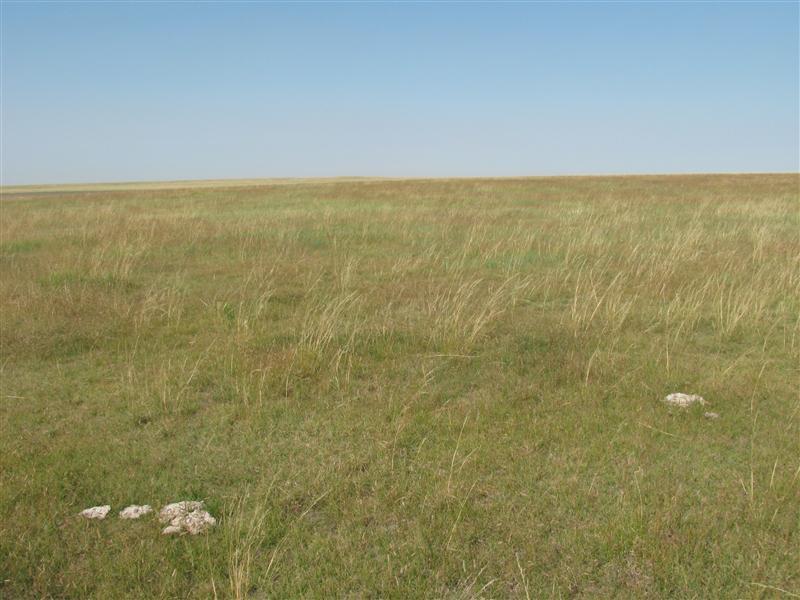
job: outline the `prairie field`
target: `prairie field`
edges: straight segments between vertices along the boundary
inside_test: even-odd
[[[781,598],[800,594],[800,175],[779,174],[423,180],[340,180],[172,186],[4,190],[0,210],[0,598]],[[202,500],[219,523],[205,535],[165,537],[155,516],[120,521],[116,513],[129,504],[161,505],[183,499]],[[706,406],[670,407],[662,399],[672,391],[702,395]],[[83,508],[105,504],[113,508],[108,519],[93,522],[76,516]]]

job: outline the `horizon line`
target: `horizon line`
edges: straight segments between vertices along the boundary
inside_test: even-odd
[[[200,188],[257,186],[326,183],[353,183],[419,181],[488,180],[496,180],[594,178],[655,177],[780,175],[800,175],[800,168],[795,171],[724,171],[650,172],[619,172],[519,175],[435,176],[395,176],[363,175],[275,177],[246,177],[198,179],[130,180],[81,182],[0,184],[0,193],[20,193],[38,191],[46,192],[71,191],[109,191],[141,188],[143,190],[178,189],[194,187]],[[97,189],[105,187],[113,188],[109,190]]]

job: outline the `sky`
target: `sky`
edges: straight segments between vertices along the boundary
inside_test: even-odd
[[[270,3],[256,2],[176,3],[19,3],[2,1],[0,148],[3,184],[276,177],[383,176],[409,177],[698,172],[797,172],[800,168],[800,4],[796,2],[712,3],[667,2],[587,3]]]

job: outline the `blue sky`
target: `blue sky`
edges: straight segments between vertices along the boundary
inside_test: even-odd
[[[370,175],[395,176],[472,176],[660,172],[797,171],[799,161],[799,3],[393,3],[305,4],[271,3],[2,3],[2,172],[4,184],[214,178]]]

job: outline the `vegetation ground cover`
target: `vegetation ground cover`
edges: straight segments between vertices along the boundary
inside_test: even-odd
[[[232,187],[4,193],[0,207],[0,334],[0,595],[10,598],[515,597],[771,597],[800,592],[800,238],[800,178],[790,175],[755,175],[297,182]],[[89,505],[161,504],[186,499],[202,499],[219,523],[208,535],[166,538],[152,519],[85,521],[74,516]],[[680,410],[660,402],[670,392],[701,394],[709,405]]]

